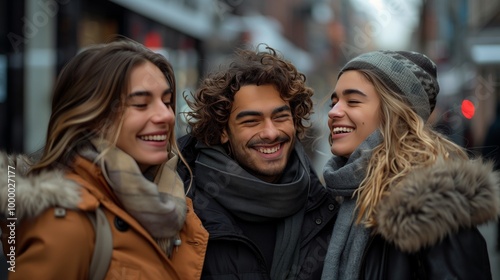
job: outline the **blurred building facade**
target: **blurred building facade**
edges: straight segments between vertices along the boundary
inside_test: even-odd
[[[306,148],[320,177],[322,167],[331,156],[326,121],[331,91],[334,87],[340,67],[351,58],[363,52],[379,49],[404,49],[424,52],[438,64],[441,92],[438,98],[438,106],[431,118],[436,127],[456,142],[477,153],[483,143],[486,131],[496,115],[495,105],[500,99],[500,1],[495,0],[278,0],[39,0],[0,0],[0,150],[10,152],[32,152],[42,147],[50,112],[50,94],[56,74],[68,60],[88,45],[105,41],[115,34],[121,34],[136,40],[166,55],[173,64],[178,85],[178,96],[193,91],[204,74],[224,61],[238,47],[249,48],[263,42],[281,52],[307,75],[308,85],[314,88],[315,113],[311,118],[312,128],[306,142]],[[465,99],[473,103],[475,111],[469,119],[464,115],[462,103]],[[395,27],[406,28],[406,37],[391,34]],[[392,44],[380,45],[380,39],[393,35],[396,39]],[[178,136],[184,132],[182,115],[178,114]],[[179,97],[176,111],[181,112],[187,109]],[[1,269],[0,279],[6,276]]]
[[[424,2],[424,6],[420,34],[423,51],[429,54],[439,63],[441,92],[435,119],[442,130],[458,143],[466,147],[473,153],[479,153],[487,130],[496,115],[496,105],[500,100],[500,2],[492,0],[435,0]],[[464,101],[470,101],[474,106],[472,111],[467,111]]]
[[[438,128],[460,144],[472,148],[480,145],[487,127],[495,114],[495,102],[499,100],[500,62],[500,2],[493,0],[413,0],[406,1],[318,0],[140,0],[24,0],[16,1],[0,0],[0,141],[0,149],[15,152],[32,152],[42,146],[50,111],[50,91],[57,73],[66,62],[80,50],[91,44],[107,41],[113,34],[121,34],[134,39],[166,55],[174,65],[180,95],[193,91],[204,74],[225,61],[235,48],[253,48],[262,42],[275,48],[307,75],[308,84],[315,89],[315,113],[311,118],[312,128],[307,146],[319,170],[330,156],[326,120],[329,97],[334,86],[339,69],[349,59],[363,52],[378,49],[400,48],[424,52],[438,63],[441,92],[433,119]],[[390,34],[395,27],[405,28],[407,35],[384,45],[379,42]],[[471,119],[464,118],[460,102],[470,98],[477,110]],[[185,133],[182,115],[178,114],[179,134]],[[178,112],[187,110],[182,99],[178,97]]]
[[[500,112],[496,111],[500,106],[496,106],[500,103],[500,2],[494,1],[480,0],[482,1],[470,1],[471,9],[471,14],[468,22],[472,31],[468,34],[466,44],[469,56],[476,69],[476,75],[475,82],[470,89],[471,100],[476,102],[478,110],[477,116],[471,120],[470,128],[473,139],[473,145],[476,147],[484,143],[484,138],[488,128],[496,117]]]
[[[124,35],[140,42],[150,48],[167,56],[174,68],[179,91],[191,90],[195,88],[203,66],[202,63],[204,55],[201,42],[212,33],[214,12],[213,4],[211,0],[171,1],[128,1],[122,0],[110,1],[88,0],[26,0],[16,1],[0,0],[0,87],[0,149],[12,152],[32,152],[42,147],[50,114],[50,93],[57,74],[69,59],[91,44],[106,42],[117,34]]]

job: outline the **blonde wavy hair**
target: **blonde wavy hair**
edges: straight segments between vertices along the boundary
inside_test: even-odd
[[[358,70],[368,81],[372,83],[381,100],[381,122],[379,128],[384,141],[373,149],[373,153],[368,165],[366,176],[354,194],[357,198],[358,215],[355,220],[357,224],[363,223],[367,227],[377,227],[375,218],[376,212],[376,207],[383,197],[389,195],[392,187],[414,169],[430,166],[440,157],[446,160],[454,158],[467,158],[468,156],[465,150],[425,124],[424,120],[413,110],[410,104],[400,93],[392,91],[376,74],[369,70]]]

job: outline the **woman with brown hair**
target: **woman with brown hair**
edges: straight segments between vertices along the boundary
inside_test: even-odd
[[[26,157],[15,157],[1,154],[0,164],[2,173],[10,169],[15,170],[15,215],[8,203],[9,187],[4,180],[0,188],[0,208],[4,217],[2,225],[4,252],[15,256],[15,267],[9,275],[10,279],[197,279],[201,272],[208,235],[192,210],[191,201],[185,197],[183,184],[176,172],[177,161],[182,158],[176,144],[174,131],[175,119],[175,79],[173,70],[166,58],[129,39],[122,38],[106,44],[96,45],[82,51],[65,66],[56,81],[46,142],[41,157],[32,162]],[[15,216],[15,244],[8,237],[12,229],[11,219]]]

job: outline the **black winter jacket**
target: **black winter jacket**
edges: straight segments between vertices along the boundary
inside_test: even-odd
[[[231,280],[235,279],[246,280],[270,280],[270,270],[267,266],[263,256],[256,245],[244,235],[242,230],[238,225],[234,216],[203,191],[193,184],[188,196],[192,198],[195,210],[209,234],[209,238],[203,271],[201,279]],[[333,225],[338,209],[338,203],[335,198],[320,182],[311,167],[311,187],[302,228],[299,258],[300,267],[296,268],[297,279],[320,279],[325,255],[327,250]],[[178,139],[180,151],[194,172],[197,152],[195,148],[196,140],[188,134]],[[185,182],[186,188],[190,179],[185,165],[179,165],[179,173]]]
[[[486,242],[477,228],[479,224],[496,219],[500,208],[499,203],[500,199],[498,191],[500,182],[498,174],[492,171],[492,164],[483,164],[480,160],[445,163],[440,160],[432,167],[416,171],[398,184],[400,187],[383,200],[377,209],[377,218],[378,226],[369,242],[364,255],[360,279],[378,279],[382,280],[419,279],[439,280],[444,279],[464,279],[479,280],[492,278]]]

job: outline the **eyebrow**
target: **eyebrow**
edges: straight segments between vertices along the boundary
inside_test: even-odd
[[[344,96],[345,95],[349,95],[356,94],[366,97],[367,97],[367,95],[361,91],[356,89],[347,89],[342,92]],[[334,91],[331,95],[331,99],[332,99],[339,96],[338,95],[337,92]]]
[[[263,116],[263,113],[258,111],[242,111],[236,115],[236,120],[248,116]],[[272,115],[280,113],[280,112],[289,111],[291,112],[291,108],[287,105],[283,105],[283,106],[276,108],[272,111]]]
[[[133,93],[128,94],[127,98],[130,98],[128,99],[138,96],[151,96],[151,92],[147,91],[137,91],[135,92],[131,92]],[[171,94],[173,93],[171,87],[163,92],[162,97],[166,95]]]

